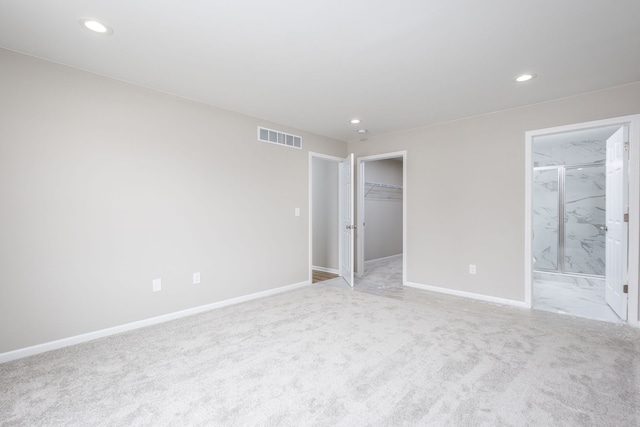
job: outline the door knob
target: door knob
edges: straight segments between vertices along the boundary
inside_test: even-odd
[[[599,229],[602,231],[607,232],[608,230],[608,228],[605,224],[604,226],[600,226]]]

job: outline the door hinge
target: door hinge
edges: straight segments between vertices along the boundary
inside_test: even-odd
[[[625,141],[627,142],[624,142],[624,149],[625,151],[629,151],[629,141]]]
[[[628,294],[628,284],[624,284],[626,285],[623,285],[623,292],[624,294]]]
[[[623,219],[625,223],[628,223],[629,221],[629,215],[630,214],[626,213],[625,212],[624,217]]]

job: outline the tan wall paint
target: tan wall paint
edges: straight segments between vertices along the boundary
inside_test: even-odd
[[[349,150],[359,156],[407,150],[407,280],[411,282],[524,302],[524,273],[525,131],[640,113],[640,82],[624,86],[544,103],[465,119],[350,143]],[[477,264],[477,275],[468,275],[468,264]]]
[[[95,75],[0,49],[0,353],[308,280],[308,150],[343,157],[347,154],[345,143]],[[256,141],[257,124],[303,136],[303,151]],[[153,278],[162,278],[163,290],[154,294],[151,290]],[[192,272],[201,272],[202,284],[191,285]],[[294,217],[294,207],[301,208],[301,217]]]

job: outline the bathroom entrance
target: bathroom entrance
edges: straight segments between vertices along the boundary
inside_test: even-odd
[[[626,278],[627,225],[624,221],[628,218],[628,189],[626,184],[628,151],[628,127],[622,124],[535,136],[532,141],[532,179],[531,184],[532,206],[532,308],[615,322],[627,320],[626,295],[616,295],[611,285],[618,276]],[[621,153],[616,158],[615,146]]]

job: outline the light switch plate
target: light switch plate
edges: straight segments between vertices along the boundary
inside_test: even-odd
[[[193,273],[193,284],[200,284],[201,280],[200,272],[195,272],[197,273]]]
[[[152,283],[152,286],[153,292],[156,292],[161,290],[161,279],[154,279]]]

